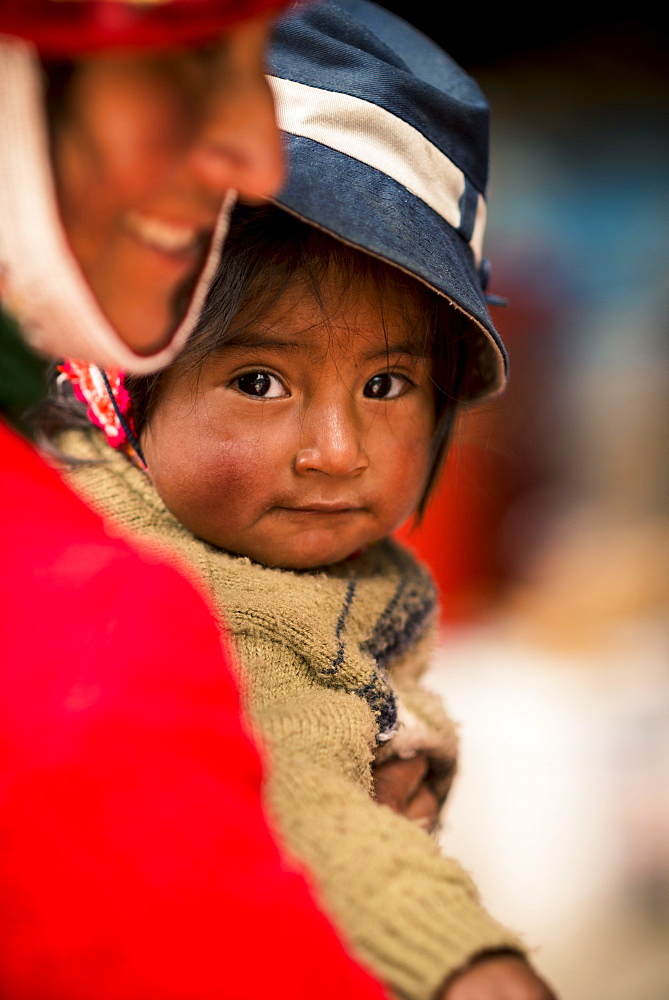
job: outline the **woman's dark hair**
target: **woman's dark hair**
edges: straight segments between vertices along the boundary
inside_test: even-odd
[[[42,66],[44,86],[44,95],[47,123],[52,144],[55,130],[68,112],[69,96],[77,65],[74,60],[65,58],[42,59]]]
[[[222,261],[197,326],[182,352],[166,369],[147,376],[128,375],[124,381],[132,400],[135,426],[138,437],[150,421],[166,376],[196,375],[203,362],[233,339],[238,341],[270,312],[291,283],[298,279],[320,303],[328,316],[322,293],[325,278],[333,273],[344,286],[374,288],[382,311],[385,293],[392,288],[425,355],[432,359],[436,419],[430,475],[418,509],[421,515],[440,471],[451,434],[466,357],[470,319],[420,282],[389,264],[345,243],[273,206],[238,206],[233,213]],[[42,433],[50,437],[65,427],[81,426],[83,405],[63,398],[62,388],[51,400],[41,419]]]

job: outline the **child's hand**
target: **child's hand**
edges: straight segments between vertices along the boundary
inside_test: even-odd
[[[509,955],[492,955],[476,962],[464,971],[456,975],[438,996],[438,1000],[558,1000],[554,993],[525,960],[519,956]]]
[[[426,779],[429,771],[429,761],[425,753],[419,753],[408,759],[393,757],[373,769],[374,793],[376,800],[430,830],[436,826],[440,810],[437,798]]]

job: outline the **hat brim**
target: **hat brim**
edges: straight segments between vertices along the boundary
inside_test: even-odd
[[[507,371],[507,355],[490,317],[478,276],[471,247],[441,216],[390,176],[348,155],[305,137],[284,133],[288,163],[288,181],[274,200],[276,204],[346,243],[387,262],[421,281],[464,313],[472,323],[466,367],[459,393],[461,401],[472,402],[496,394],[504,388]]]

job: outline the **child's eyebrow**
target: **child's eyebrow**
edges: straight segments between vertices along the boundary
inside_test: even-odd
[[[305,345],[303,341],[296,341],[275,336],[266,336],[256,333],[249,335],[241,335],[233,338],[221,345],[220,352],[235,351],[274,350],[286,352],[296,352],[305,350]],[[372,361],[392,356],[401,355],[409,356],[418,360],[429,357],[429,351],[414,340],[406,340],[395,343],[390,342],[378,347],[374,347],[364,354],[365,360]]]
[[[304,345],[296,341],[292,341],[275,337],[267,337],[260,335],[254,335],[248,336],[242,335],[236,338],[234,337],[222,345],[222,350],[236,349],[237,350],[249,350],[272,349],[284,351],[292,351],[303,349]]]
[[[421,359],[429,357],[429,353],[426,348],[414,341],[403,341],[395,343],[390,342],[378,349],[373,349],[364,356],[369,360],[373,360],[386,357],[393,355],[408,355],[417,359]]]

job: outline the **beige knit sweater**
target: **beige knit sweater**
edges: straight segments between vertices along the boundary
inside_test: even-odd
[[[69,473],[70,482],[98,509],[182,565],[184,560],[212,590],[218,612],[234,637],[247,688],[250,711],[270,761],[268,806],[288,847],[311,868],[319,895],[357,954],[402,998],[430,999],[447,976],[481,950],[519,946],[518,940],[495,922],[482,907],[473,884],[457,863],[442,856],[435,840],[416,825],[375,802],[370,794],[372,759],[387,747],[407,754],[414,747],[429,750],[442,792],[447,785],[455,749],[453,731],[446,717],[417,683],[426,662],[434,613],[434,591],[429,575],[401,548],[388,540],[373,546],[361,556],[323,571],[294,572],[268,568],[214,548],[194,537],[167,510],[145,474],[109,448],[95,432],[68,432],[58,443],[68,455],[105,460],[101,464],[79,466]]]

